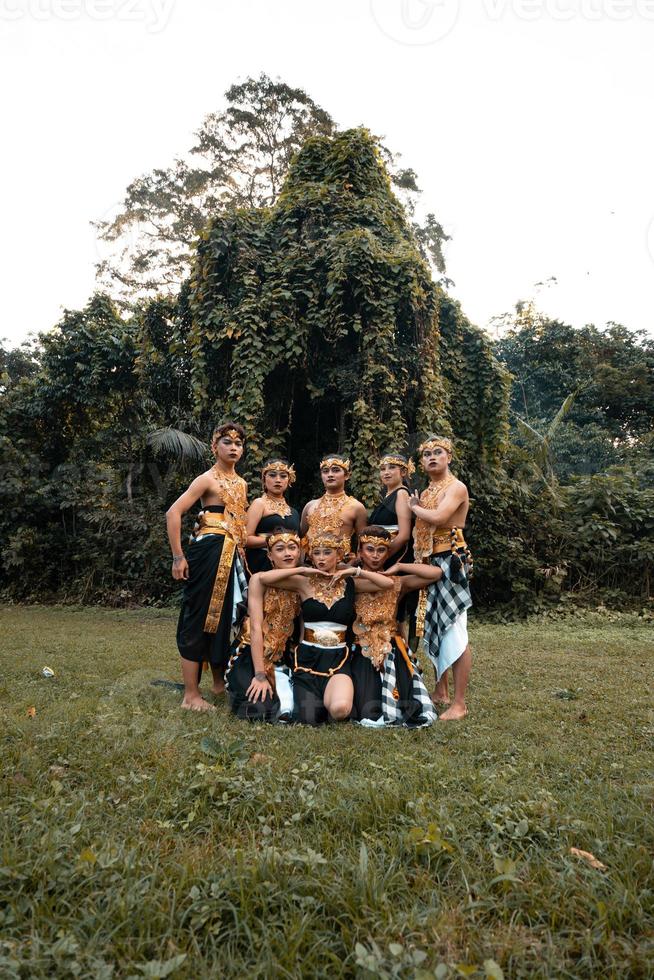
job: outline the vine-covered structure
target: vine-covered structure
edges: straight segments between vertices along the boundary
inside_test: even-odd
[[[375,460],[385,448],[415,448],[418,436],[434,429],[456,438],[458,471],[468,472],[498,464],[507,436],[508,377],[494,357],[483,333],[468,322],[458,306],[432,279],[430,268],[421,255],[403,207],[391,191],[391,183],[375,140],[362,128],[308,140],[293,162],[281,195],[271,209],[243,209],[212,220],[200,239],[189,294],[191,325],[187,340],[192,366],[192,385],[198,414],[240,419],[251,434],[247,468],[252,476],[266,455],[283,452],[296,462],[300,497],[316,489],[316,469],[322,452],[338,448],[349,453],[353,465],[352,488],[369,504],[379,492]]]

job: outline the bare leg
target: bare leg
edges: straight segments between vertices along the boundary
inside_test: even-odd
[[[212,664],[211,669],[213,678],[212,693],[215,695],[219,695],[225,692],[224,672],[222,668],[214,667]]]
[[[440,704],[450,705],[449,688],[449,677],[447,669],[442,675],[439,681],[436,682],[434,691],[431,697],[433,703]]]
[[[471,667],[471,653],[470,646],[467,645],[462,655],[455,662],[452,667],[454,679],[454,700],[451,706],[443,713],[439,716],[441,721],[457,720],[461,719],[467,715],[467,708],[465,700],[465,695],[468,683]]]
[[[323,700],[331,721],[344,721],[348,719],[352,710],[354,689],[351,678],[343,674],[332,676],[326,686]]]
[[[185,690],[184,697],[181,705],[184,709],[199,711],[211,711],[216,709],[212,705],[205,701],[200,692],[199,685],[199,675],[198,664],[194,661],[181,658],[183,679]]]

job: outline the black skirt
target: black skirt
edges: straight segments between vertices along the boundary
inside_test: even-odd
[[[231,565],[216,633],[205,633],[204,626],[213,591],[214,583],[225,541],[224,535],[205,535],[193,542],[188,549],[187,558],[189,569],[189,577],[185,584],[177,629],[177,643],[180,654],[184,659],[199,663],[206,661],[216,667],[225,667],[229,661],[234,598],[234,582],[236,571],[236,550]]]
[[[376,722],[383,714],[387,716],[392,712],[384,712],[385,704],[393,707],[393,714],[399,712],[402,723],[411,726],[419,723],[424,715],[425,705],[419,698],[419,694],[413,681],[413,676],[404,658],[392,639],[392,650],[387,659],[393,658],[395,683],[390,690],[385,682],[388,671],[377,671],[370,660],[361,653],[359,647],[355,646],[352,652],[351,673],[354,685],[354,699],[351,719],[359,721],[366,719]]]
[[[276,719],[280,708],[280,701],[275,692],[272,696],[267,695],[265,699],[254,702],[249,701],[246,693],[254,677],[254,669],[250,645],[245,644],[236,649],[230,661],[226,676],[227,691],[232,712],[239,718],[244,720],[272,722]]]
[[[330,678],[341,674],[351,677],[351,654],[345,645],[333,647],[318,647],[300,642],[293,664],[294,721],[304,724],[317,725],[325,723],[328,719],[328,712],[324,705],[324,693]]]

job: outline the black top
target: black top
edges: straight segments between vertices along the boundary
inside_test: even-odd
[[[206,505],[208,506],[202,507],[202,511],[206,512],[215,513],[224,513],[225,509],[225,505]]]
[[[369,524],[386,526],[391,525],[398,526],[398,520],[396,506],[397,494],[402,491],[409,493],[408,488],[401,486],[394,491],[382,500],[372,512],[369,519]],[[405,546],[403,551],[392,556],[386,561],[384,567],[387,568],[397,562],[412,562],[414,559],[413,552],[412,539],[410,535],[409,540]]]
[[[346,627],[351,625],[354,620],[355,614],[354,598],[355,590],[352,578],[347,578],[345,584],[345,594],[334,603],[330,608],[323,602],[312,597],[302,601],[302,614],[305,622],[331,622]]]
[[[385,497],[380,502],[371,513],[369,520],[369,525],[397,525],[398,521],[396,509],[396,504],[397,494],[402,491],[409,493],[407,487],[401,486]]]
[[[300,529],[300,517],[298,511],[291,507],[291,513],[285,516],[274,513],[265,515],[260,519],[254,534],[265,536],[271,533],[277,528],[282,527],[287,531],[299,533]],[[266,547],[246,549],[246,558],[249,570],[253,575],[257,572],[270,570],[272,566],[268,558]]]

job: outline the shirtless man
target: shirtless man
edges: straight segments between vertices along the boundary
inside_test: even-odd
[[[315,535],[332,534],[343,539],[346,562],[352,558],[351,545],[352,535],[361,531],[367,524],[367,511],[363,504],[345,493],[345,484],[350,474],[350,462],[343,454],[331,453],[322,458],[320,470],[325,492],[322,497],[309,501],[304,507],[301,518],[301,532],[307,547]]]
[[[203,662],[209,662],[213,676],[213,694],[224,692],[224,673],[229,657],[232,626],[235,619],[236,607],[247,589],[240,554],[246,542],[247,484],[235,471],[236,464],[243,456],[245,431],[238,423],[228,422],[215,428],[211,445],[216,459],[215,465],[196,478],[167,511],[167,531],[173,557],[172,578],[185,582],[177,633],[178,648],[182,659],[182,672],[185,690],[182,708],[205,711],[214,709],[201,695],[199,685]],[[197,528],[186,557],[181,546],[181,517],[199,501],[201,505]]]
[[[429,486],[419,495],[415,492],[408,501],[417,521],[414,528],[414,554],[417,561],[440,566],[444,576],[427,589],[424,622],[425,647],[434,667],[437,683],[433,698],[448,703],[446,670],[452,665],[455,685],[454,702],[440,717],[441,721],[462,719],[467,713],[465,695],[471,667],[471,656],[467,631],[467,610],[472,604],[468,580],[470,557],[463,535],[469,507],[468,488],[451,473],[449,468],[452,458],[452,442],[448,439],[430,435],[419,448],[423,468],[429,479]]]

